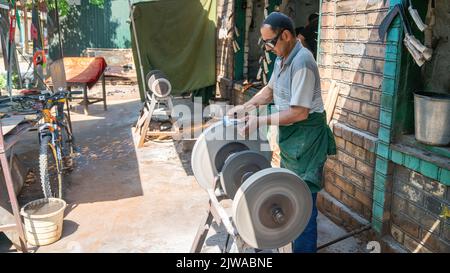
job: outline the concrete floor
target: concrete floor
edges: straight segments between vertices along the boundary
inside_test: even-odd
[[[48,246],[30,247],[32,252],[188,252],[206,208],[207,202],[207,195],[197,184],[190,168],[190,154],[185,152],[172,141],[160,142],[148,142],[144,148],[136,150],[133,141],[131,129],[137,118],[140,105],[137,92],[129,87],[108,86],[109,93],[108,100],[108,111],[104,112],[101,104],[90,106],[90,116],[83,116],[81,107],[75,107],[72,117],[79,155],[75,160],[74,172],[66,176],[65,200],[69,203],[65,213],[62,239]],[[29,136],[17,146],[16,151],[27,167],[36,170],[38,145],[35,132],[30,132]],[[321,214],[319,220],[319,245],[341,236],[346,232]],[[219,252],[223,247],[226,238],[223,227],[213,226],[208,235],[203,252]],[[320,252],[365,252],[365,245],[356,239],[351,238],[325,249]],[[19,198],[21,203],[39,198],[41,194],[38,181],[26,187]],[[14,251],[14,248],[4,235],[0,233],[0,252]]]

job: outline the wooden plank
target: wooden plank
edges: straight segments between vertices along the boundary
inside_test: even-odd
[[[0,232],[13,231],[15,231],[16,227],[16,224],[6,224],[8,225],[4,225],[0,226]]]
[[[339,92],[338,88],[336,88],[336,81],[334,80],[332,80],[328,94],[327,99],[327,101],[325,105],[325,109],[327,116],[327,124],[329,124],[332,118],[337,100]]]
[[[2,126],[3,135],[5,135],[7,134],[15,128],[17,127],[17,125],[21,123],[25,118],[25,116],[21,115],[16,115],[18,116],[13,116],[1,119],[0,121]]]
[[[207,190],[207,191],[210,198],[211,206],[211,210],[216,210],[216,211],[220,218],[228,233],[229,234],[234,237],[238,235],[237,231],[232,224],[229,217],[230,217],[226,212],[217,199],[216,194],[215,196],[214,190],[210,189]]]

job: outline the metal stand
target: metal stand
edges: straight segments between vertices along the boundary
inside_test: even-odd
[[[209,189],[207,190],[209,197],[209,204],[208,208],[207,213],[203,219],[198,230],[190,251],[192,253],[200,253],[213,220],[219,225],[219,224],[223,223],[229,236],[222,252],[224,253],[227,252],[228,244],[228,240],[230,236],[233,240],[233,244],[230,249],[232,253],[233,252],[243,253],[247,249],[251,249],[241,238],[238,233],[237,229],[235,228],[230,220],[230,217],[222,206],[221,207],[220,201],[225,199],[222,197],[216,197],[215,190],[220,183],[218,177],[214,183],[213,189]]]
[[[162,97],[158,97],[153,94],[147,92],[145,101],[138,120],[135,127],[135,131],[139,136],[138,148],[144,147],[143,146],[147,135],[161,135],[172,136],[178,134],[178,128],[174,119],[172,116],[173,109],[172,96]],[[165,105],[166,110],[163,112],[168,116],[170,120],[174,130],[166,131],[150,131],[150,123],[152,119],[153,114],[155,113],[156,107],[161,105]]]
[[[10,165],[7,158],[7,151],[13,147],[13,146],[18,140],[23,133],[28,131],[32,126],[31,124],[22,124],[24,125],[19,125],[15,128],[13,133],[3,136],[3,131],[0,125],[0,159],[3,173],[13,214],[15,220],[15,224],[12,224],[0,226],[0,232],[15,230],[19,234],[20,247],[22,252],[27,252],[27,248],[26,239],[22,222],[19,211],[19,207],[16,195],[15,194],[13,182],[11,173],[10,169]]]

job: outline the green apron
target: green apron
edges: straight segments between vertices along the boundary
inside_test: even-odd
[[[326,115],[324,111],[323,113],[310,113],[308,119],[286,126],[279,126],[279,142],[281,162],[281,167],[286,168],[294,172],[307,183],[312,193],[316,193],[322,189],[322,169],[328,155],[332,155],[336,154],[336,146],[333,134],[326,123]]]

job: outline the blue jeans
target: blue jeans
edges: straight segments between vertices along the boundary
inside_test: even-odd
[[[317,220],[318,212],[316,204],[317,193],[312,193],[313,203],[313,207],[311,217],[305,229],[301,235],[293,242],[293,253],[317,253]]]

